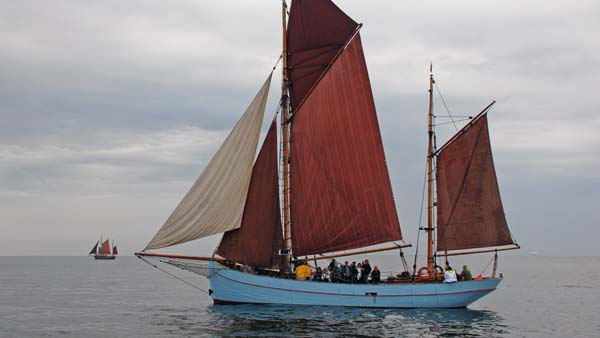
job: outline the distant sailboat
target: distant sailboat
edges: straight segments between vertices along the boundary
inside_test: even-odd
[[[256,151],[271,79],[270,75],[234,128],[184,198],[138,257],[159,257],[164,262],[196,273],[202,268],[191,261],[208,261],[206,276],[210,279],[210,294],[215,304],[248,303],[412,308],[416,307],[449,308],[464,307],[496,289],[502,278],[496,277],[496,263],[491,276],[453,283],[441,283],[437,261],[441,257],[482,252],[493,252],[518,248],[508,230],[500,198],[491,152],[486,114],[489,106],[437,151],[435,145],[432,95],[433,75],[430,76],[428,175],[428,226],[419,229],[428,232],[428,249],[426,266],[410,271],[404,261],[405,271],[378,284],[322,283],[294,280],[291,265],[299,261],[313,261],[394,249],[399,250],[410,245],[403,243],[395,204],[359,31],[362,25],[355,22],[329,0],[294,0],[289,11],[285,0],[282,7],[283,27],[283,78],[281,101],[281,150],[277,146],[277,122],[272,121],[257,157]],[[145,251],[175,245],[219,233],[225,233],[213,257],[172,255]],[[391,242],[393,246],[365,248]],[[437,226],[433,220],[437,209]]]
[[[100,239],[94,246],[88,255],[93,255],[96,260],[114,260],[118,254],[117,247],[113,241],[113,247],[111,252],[110,242],[109,239],[104,240]]]

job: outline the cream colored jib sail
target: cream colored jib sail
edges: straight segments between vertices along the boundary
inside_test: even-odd
[[[161,248],[185,242],[239,228],[241,224],[243,212],[250,180],[271,80],[271,74],[267,79],[239,121],[186,195],[144,250]]]

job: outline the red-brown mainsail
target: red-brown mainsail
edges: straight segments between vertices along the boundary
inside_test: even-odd
[[[357,33],[308,95],[295,113],[292,123],[291,144],[292,157],[290,175],[293,252],[297,256],[351,249],[398,240],[402,238],[386,164],[384,152],[360,37]]]
[[[308,92],[338,52],[345,44],[357,28],[358,24],[345,14],[332,2],[328,0],[302,0],[292,2],[288,24],[288,34],[287,38],[289,58],[288,58],[291,99],[292,108],[297,107]]]
[[[277,253],[282,244],[282,237],[280,213],[278,179],[277,132],[275,119],[271,125],[254,165],[242,220],[241,228],[225,232],[217,251],[219,255],[231,261],[249,265],[270,268],[279,268],[279,259]]]
[[[437,190],[437,224],[438,230],[437,247],[438,251],[499,246],[514,244],[505,218],[495,171],[490,144],[487,117],[485,112],[464,128],[442,148],[437,156],[437,170],[436,174]]]
[[[107,238],[102,244],[100,250],[100,254],[105,255],[109,255],[111,254],[110,250],[110,246],[109,241]]]

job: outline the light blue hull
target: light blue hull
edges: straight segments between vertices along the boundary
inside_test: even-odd
[[[263,304],[313,305],[326,306],[370,307],[383,308],[463,308],[496,289],[502,279],[498,278],[454,283],[415,283],[366,285],[362,284],[339,284],[333,283],[291,280],[255,275],[229,269],[215,262],[211,262],[211,273],[209,277],[212,292],[211,296],[216,304],[242,304],[246,303]]]

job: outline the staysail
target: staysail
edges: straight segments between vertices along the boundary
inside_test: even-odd
[[[277,253],[282,244],[282,233],[279,200],[278,172],[277,133],[277,121],[273,120],[253,168],[251,180],[241,225],[239,229],[231,230],[225,233],[218,248],[217,253],[228,260],[248,265],[269,268],[276,268],[280,265]]]
[[[296,256],[352,249],[402,239],[401,233],[386,163],[384,151],[360,37],[357,33],[297,109],[292,120],[290,178],[293,251]]]
[[[147,246],[145,250],[165,247],[186,242],[211,235],[235,229],[240,227],[259,136],[272,75],[269,76],[243,115],[187,194]]]
[[[292,2],[288,24],[288,57],[291,103],[293,108],[297,107],[339,51],[354,33],[358,25],[332,2],[328,0],[297,0]]]
[[[100,254],[105,255],[109,255],[111,254],[110,249],[110,244],[108,239],[102,243],[100,250]]]
[[[437,156],[437,170],[436,174],[437,194],[437,250],[440,251],[498,246],[514,244],[506,221],[499,190],[493,161],[488,128],[487,113],[483,113],[460,131],[442,148]]]
[[[92,249],[89,253],[88,255],[98,254],[97,253],[97,251],[100,241],[99,242],[98,240]]]

